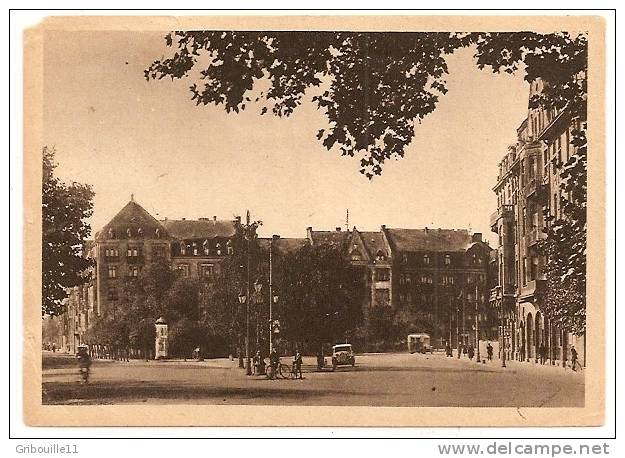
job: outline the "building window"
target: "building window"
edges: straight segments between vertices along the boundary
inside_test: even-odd
[[[455,280],[453,276],[452,276],[445,275],[441,277],[442,284],[445,285],[453,285]]]
[[[181,264],[177,266],[178,271],[180,272],[183,277],[188,277],[189,275],[189,265],[187,264]]]
[[[432,278],[430,275],[424,274],[421,277],[421,283],[424,284],[432,284]]]
[[[108,278],[116,278],[117,276],[117,266],[108,266]]]
[[[117,248],[106,248],[105,251],[105,257],[109,257],[112,258],[117,257],[119,256],[119,252]]]
[[[389,281],[390,279],[390,269],[376,269],[376,281]]]
[[[138,277],[139,272],[139,268],[136,266],[130,266],[128,270],[128,277],[130,277],[134,278]]]
[[[522,270],[523,268],[522,275],[523,285],[525,286],[527,283],[527,259],[525,256],[523,259],[523,263]]]
[[[152,253],[153,257],[158,258],[164,258],[165,256],[165,247],[160,245],[153,246]]]
[[[198,255],[198,248],[196,244],[194,242],[193,245],[193,255],[196,256]]]
[[[234,253],[233,247],[232,245],[232,241],[230,240],[228,240],[226,244],[227,250],[227,254],[229,255],[233,255]]]
[[[448,254],[446,254],[444,258],[444,264],[449,266],[450,264],[451,266],[451,256]]]
[[[402,262],[403,264],[407,264],[408,262],[408,255],[405,253],[403,253],[402,256]]]
[[[410,273],[406,273],[406,284],[411,284],[412,279],[412,275]]]
[[[128,247],[127,250],[127,257],[138,257],[138,249],[135,247]]]
[[[400,285],[404,285],[406,282],[406,278],[405,274],[401,273],[399,277],[399,281]]]
[[[203,264],[199,266],[200,271],[199,272],[200,276],[204,278],[212,278],[214,275],[214,265],[212,264]]]
[[[180,245],[180,254],[183,256],[187,255],[186,254],[187,248],[185,243],[183,242],[181,242]]]
[[[430,259],[428,255],[426,253],[423,257],[423,264],[425,265],[429,265],[430,263]]]

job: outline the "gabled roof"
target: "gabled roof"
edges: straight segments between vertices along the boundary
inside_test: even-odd
[[[464,229],[399,229],[387,228],[385,229],[390,241],[396,250],[405,252],[442,251],[465,251],[472,243],[472,238],[468,231]]]
[[[168,219],[159,221],[172,237],[180,240],[191,239],[212,239],[220,237],[226,238],[234,236],[237,230],[237,222],[230,220],[212,220],[208,219],[194,220],[173,220]]]
[[[381,250],[385,257],[390,256],[390,252],[383,235],[381,232],[359,232],[361,236],[363,242],[371,258],[375,259],[379,250]]]
[[[112,218],[112,220],[104,226],[96,235],[96,241],[112,238],[117,239],[128,238],[127,231],[130,228],[132,236],[137,236],[139,227],[143,232],[145,238],[157,238],[156,229],[160,230],[158,236],[165,238],[169,235],[163,226],[148,212],[140,205],[132,199]],[[112,229],[113,238],[108,234]]]

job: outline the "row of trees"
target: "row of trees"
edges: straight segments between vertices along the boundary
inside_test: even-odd
[[[223,260],[213,278],[202,279],[182,277],[165,260],[153,262],[145,266],[138,278],[124,279],[118,300],[112,303],[94,322],[85,339],[87,343],[105,346],[114,353],[126,354],[130,348],[133,354],[148,357],[153,349],[155,338],[154,322],[163,316],[169,325],[170,355],[177,357],[189,357],[198,346],[203,356],[219,356],[242,353],[247,327],[247,315],[249,305],[250,335],[250,347],[266,353],[268,348],[269,323],[267,286],[268,274],[267,254],[254,241],[248,245],[241,237],[234,255]],[[274,256],[274,291],[280,300],[275,304],[273,318],[279,320],[280,326],[274,342],[284,351],[292,351],[296,348],[311,352],[350,333],[362,320],[361,312],[364,276],[352,268],[339,249],[329,246],[305,246],[295,252]],[[250,251],[250,283],[260,283],[266,286],[258,293],[252,284],[247,298],[248,264],[247,247]]]

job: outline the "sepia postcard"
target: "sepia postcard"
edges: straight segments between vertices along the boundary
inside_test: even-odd
[[[596,426],[604,420],[604,276],[605,50],[603,18],[587,16],[238,16],[186,17],[50,17],[24,33],[24,213],[24,419],[32,426]]]

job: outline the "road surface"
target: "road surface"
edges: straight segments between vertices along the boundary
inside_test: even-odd
[[[501,407],[575,407],[584,406],[584,374],[559,367],[537,366],[530,363],[509,362],[508,368],[501,368],[499,361],[481,365],[466,359],[446,358],[443,354],[425,355],[406,354],[375,354],[357,355],[356,367],[340,367],[335,371],[315,372],[315,358],[304,358],[304,380],[269,380],[261,376],[246,376],[244,370],[238,368],[237,362],[225,359],[200,361],[134,361],[128,362],[94,361],[89,385],[80,385],[74,360],[67,356],[44,354],[43,404],[197,404],[316,405],[406,406]]]

